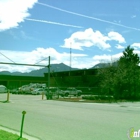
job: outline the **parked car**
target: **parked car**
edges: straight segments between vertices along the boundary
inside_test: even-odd
[[[11,88],[10,93],[15,94],[19,94],[19,89],[17,88],[13,89],[12,90]]]
[[[7,91],[7,90],[6,86],[2,85],[0,85],[0,93],[6,93]]]
[[[32,92],[31,90],[31,94],[35,95],[39,95],[43,93],[46,94],[46,93],[45,89],[41,88],[36,88],[38,89],[34,89]]]
[[[59,94],[62,96],[66,96],[70,95],[79,96],[83,93],[82,92],[81,90],[77,90],[76,88],[70,87],[72,88],[68,88],[61,93]]]
[[[21,86],[19,89],[19,92],[22,94],[32,94],[32,91],[36,89],[45,88],[46,86],[46,84],[34,83],[29,83],[31,84]]]
[[[62,91],[62,90],[57,87],[50,87],[49,90],[50,93],[54,94],[58,94],[64,91]],[[46,89],[48,90],[47,87]]]
[[[45,88],[46,92],[46,94],[45,94],[47,99],[58,98],[59,98],[59,95],[62,94],[63,90],[62,90],[57,87],[49,87],[49,89],[47,88]]]

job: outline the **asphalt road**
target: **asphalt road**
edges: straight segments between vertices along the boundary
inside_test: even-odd
[[[22,112],[24,109],[27,113],[25,116],[25,121],[23,129],[25,133],[35,136],[43,140],[128,140],[127,134],[128,130],[132,127],[136,130],[140,130],[140,102],[134,103],[129,102],[127,103],[113,103],[109,104],[89,103],[79,103],[59,101],[47,100],[42,100],[40,95],[34,96],[36,95],[14,95],[10,94],[10,103],[0,103],[0,125],[2,125],[15,130],[20,131],[21,120],[22,116]],[[0,101],[6,100],[6,94],[0,94]]]

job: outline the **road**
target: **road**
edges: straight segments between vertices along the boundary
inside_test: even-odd
[[[40,95],[14,95],[10,94],[10,103],[0,103],[0,125],[19,131],[20,131],[21,120],[22,116],[22,112],[24,109],[27,113],[25,116],[25,121],[23,130],[26,133],[37,137],[41,140],[119,140],[128,140],[127,134],[128,130],[132,127],[136,130],[140,130],[140,102],[133,103],[129,102],[125,103],[113,103],[109,104],[105,103],[104,104],[94,103],[86,103],[70,102],[47,100],[42,100]],[[6,98],[6,94],[0,94],[0,101],[4,101]]]

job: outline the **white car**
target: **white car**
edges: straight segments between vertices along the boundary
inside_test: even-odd
[[[6,93],[7,91],[7,90],[6,86],[2,85],[0,85],[0,93]]]
[[[45,94],[46,91],[42,88],[37,88],[39,89],[36,89],[32,91],[31,90],[31,94],[36,95],[41,95],[43,92]]]

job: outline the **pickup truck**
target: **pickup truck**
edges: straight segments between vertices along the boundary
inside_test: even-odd
[[[64,92],[62,90],[56,87],[51,87],[50,86],[49,91],[48,93],[48,88],[45,89],[45,93],[47,100],[50,99],[55,98],[59,98],[59,94],[60,95]]]
[[[62,93],[58,95],[65,96],[67,97],[68,95],[81,96],[82,92],[81,90],[77,90],[76,88],[69,88],[67,89],[62,92],[60,92]]]

